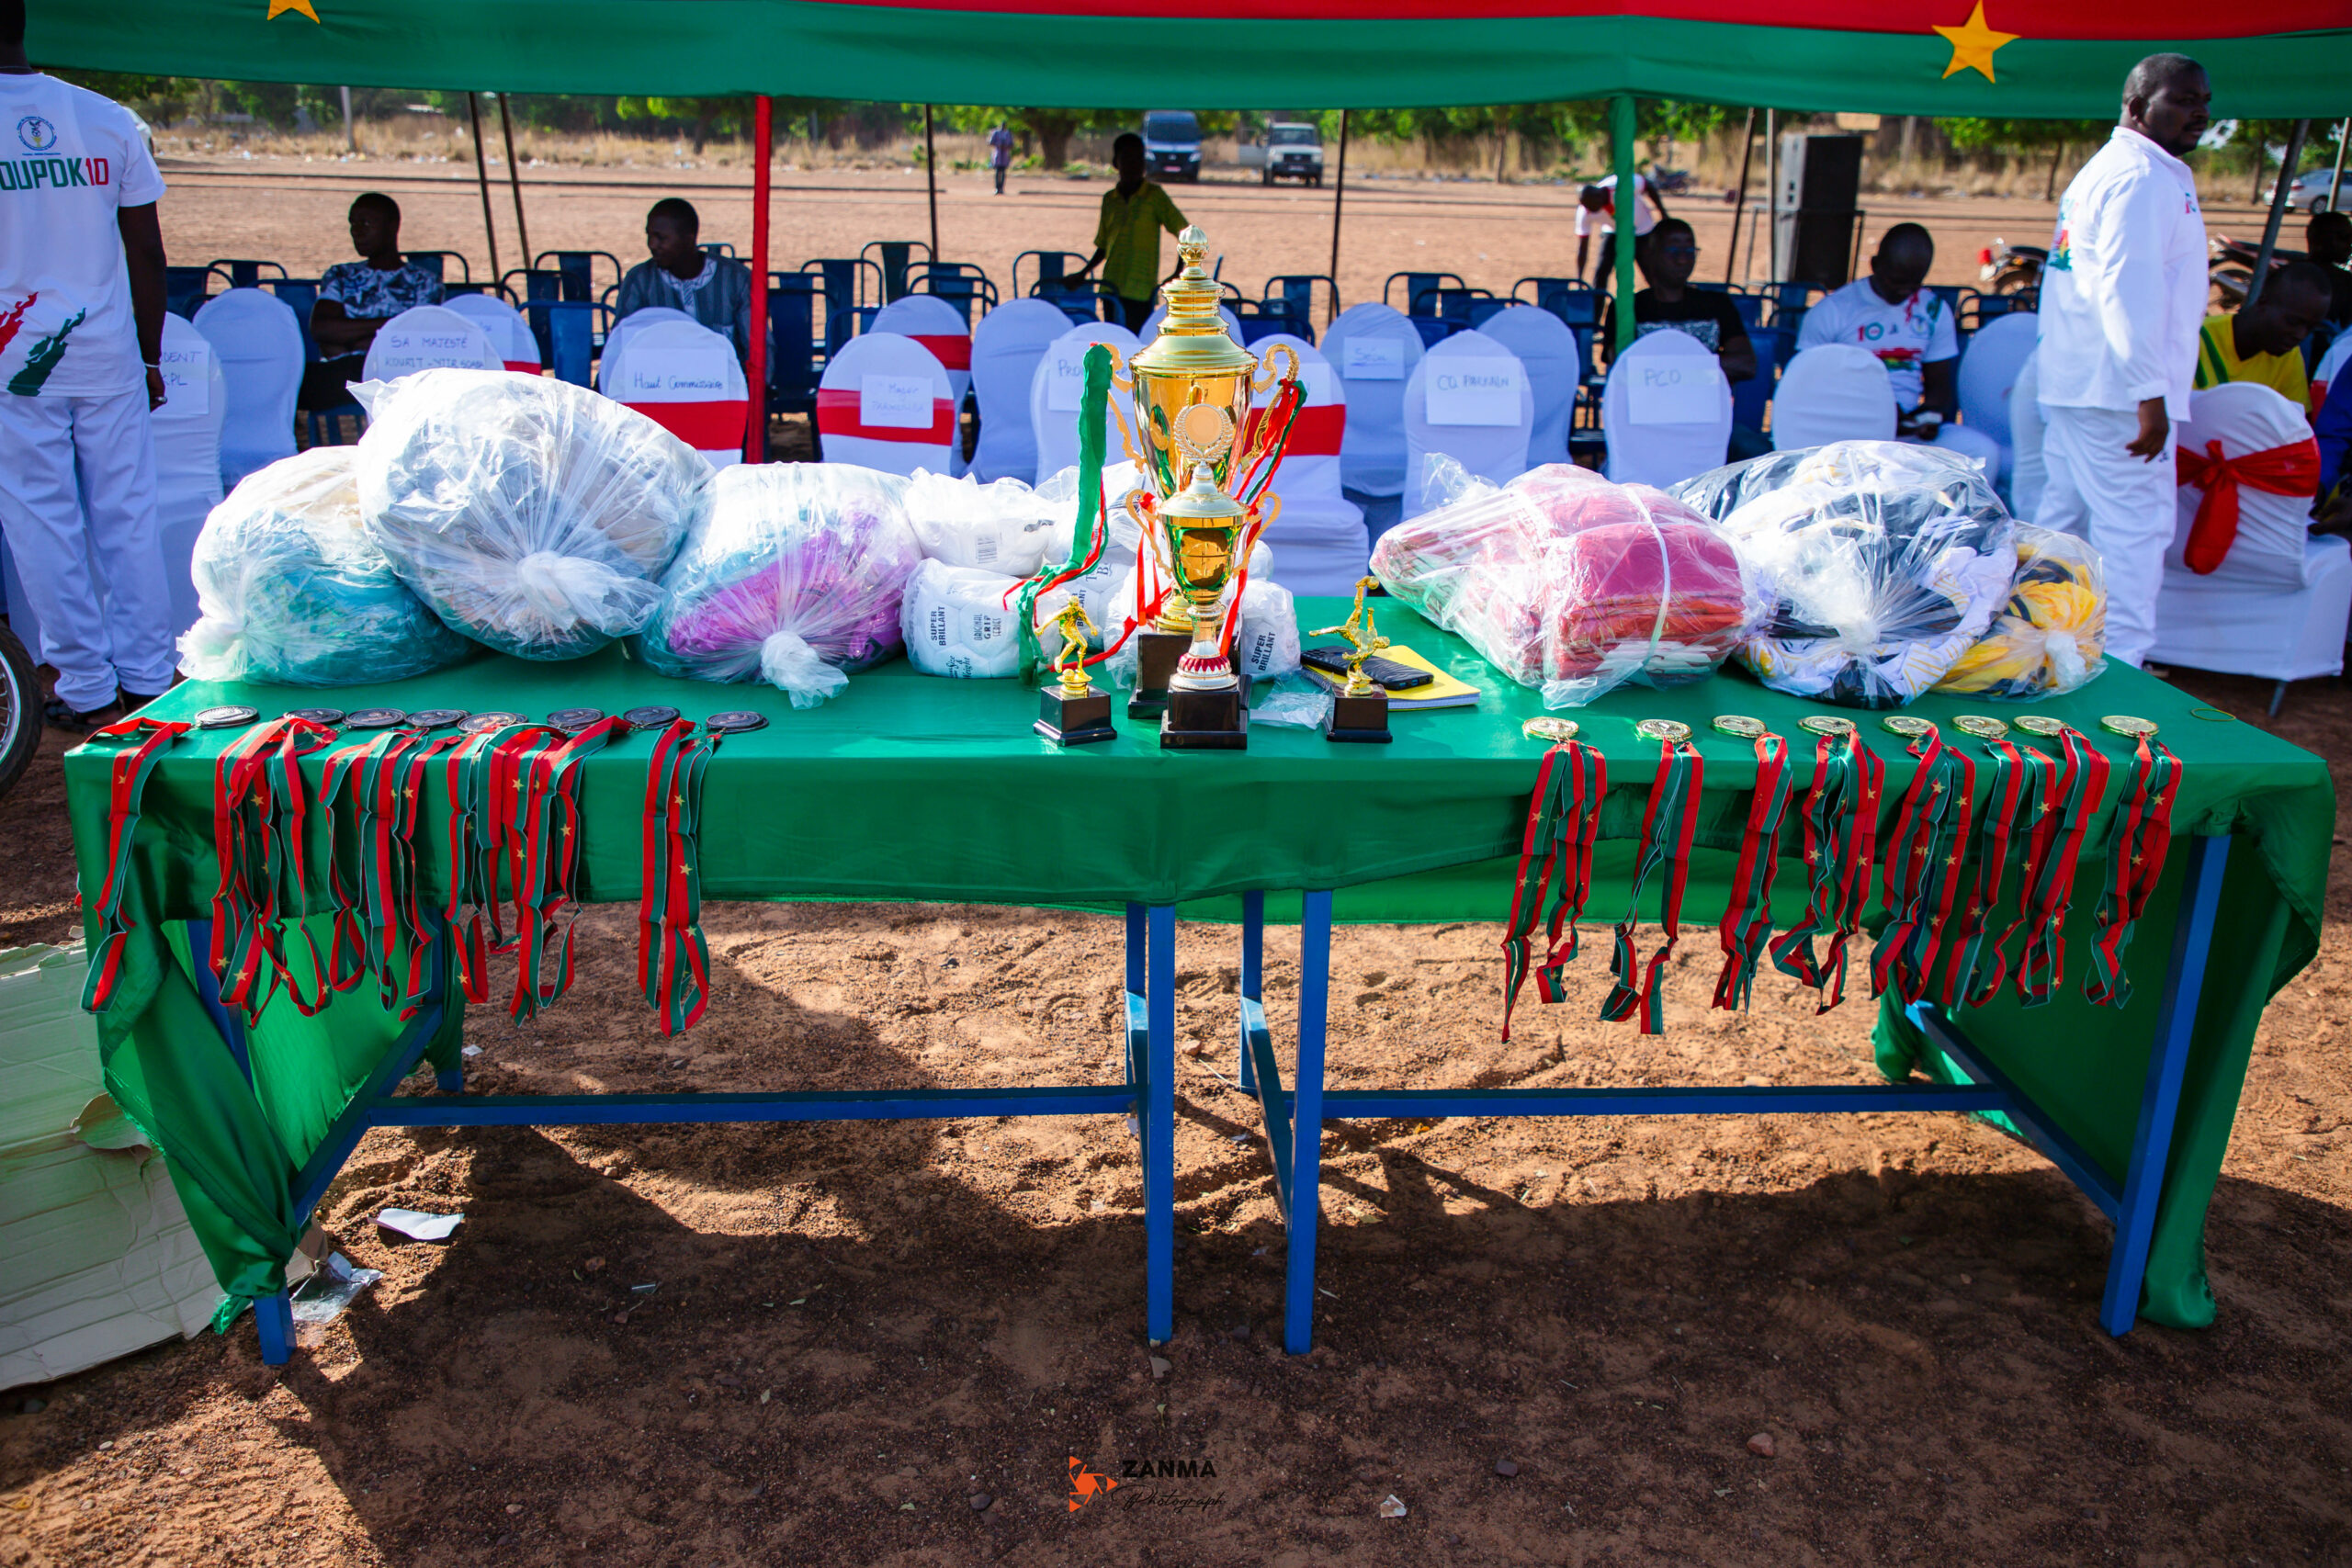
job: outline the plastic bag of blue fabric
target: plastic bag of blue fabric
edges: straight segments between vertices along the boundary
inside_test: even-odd
[[[354,389],[371,422],[357,448],[362,523],[401,576],[449,626],[500,651],[539,661],[586,655],[646,625],[662,600],[658,581],[705,506],[712,470],[699,455],[649,418],[613,400],[560,380],[503,372],[440,368]]]
[[[201,615],[179,639],[180,669],[192,679],[311,686],[338,686],[404,680],[451,664],[471,654],[473,645],[447,628],[396,576],[389,560],[361,528],[354,447],[316,447],[248,475],[209,515],[193,549],[192,572]]]

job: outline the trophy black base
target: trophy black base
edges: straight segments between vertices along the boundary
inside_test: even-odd
[[[1137,682],[1126,706],[1130,720],[1144,720],[1160,717],[1168,706],[1170,682],[1192,640],[1189,634],[1144,629],[1133,636],[1138,653]]]
[[[1388,700],[1385,693],[1361,696],[1334,694],[1332,710],[1325,721],[1324,731],[1328,741],[1340,742],[1390,744],[1394,738],[1388,727]]]
[[[1169,694],[1166,712],[1161,722],[1159,742],[1163,750],[1242,750],[1247,748],[1247,714],[1241,705],[1241,694],[1238,686],[1219,691],[1173,691]]]
[[[1053,686],[1041,691],[1041,716],[1033,727],[1036,733],[1063,746],[1089,744],[1114,739],[1116,732],[1111,722],[1112,699],[1106,692],[1091,691],[1081,696],[1071,696]]]

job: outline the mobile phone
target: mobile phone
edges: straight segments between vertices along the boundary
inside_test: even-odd
[[[1406,691],[1430,684],[1435,678],[1430,672],[1374,655],[1364,662],[1366,676],[1387,691]],[[1344,679],[1354,649],[1342,644],[1306,649],[1301,654],[1302,664],[1336,678]]]

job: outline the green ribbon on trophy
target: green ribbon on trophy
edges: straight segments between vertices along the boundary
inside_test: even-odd
[[[1089,346],[1082,359],[1083,378],[1079,414],[1078,511],[1069,557],[1060,566],[1046,566],[1017,586],[1014,607],[1018,630],[1018,674],[1024,682],[1047,664],[1036,626],[1035,606],[1039,595],[1090,572],[1100,560],[1108,540],[1107,506],[1102,479],[1113,359],[1109,346],[1099,344]],[[1111,640],[1102,651],[1105,656],[1118,645]]]

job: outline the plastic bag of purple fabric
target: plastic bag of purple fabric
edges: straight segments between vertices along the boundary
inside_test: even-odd
[[[842,463],[729,467],[713,477],[710,503],[661,582],[667,597],[654,619],[630,643],[631,655],[663,674],[721,682],[765,680],[788,694],[796,707],[813,707],[845,687],[847,674],[882,662],[902,651],[899,615],[905,584],[924,557],[901,503],[904,479]]]

